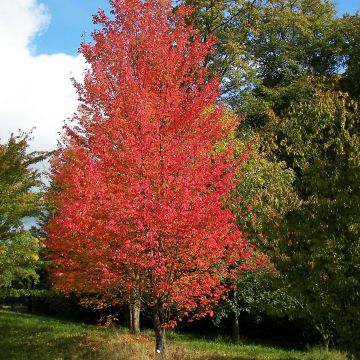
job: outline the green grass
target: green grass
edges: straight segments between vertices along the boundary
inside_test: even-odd
[[[139,335],[132,335],[122,328],[101,329],[94,326],[86,325],[54,319],[49,317],[39,316],[0,310],[0,359],[13,360],[37,360],[83,359],[130,360],[146,360],[154,358],[153,354],[154,340],[152,332],[148,331],[144,332]],[[211,340],[191,335],[171,333],[168,337],[168,354],[167,359],[182,360],[219,360],[224,359],[235,360],[276,360],[280,359],[293,360],[346,360],[345,355],[335,351],[327,352],[321,349],[313,349],[306,352],[285,349],[257,344],[251,344],[235,345],[220,339],[216,340]]]

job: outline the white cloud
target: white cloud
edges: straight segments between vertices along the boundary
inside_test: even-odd
[[[64,54],[41,55],[34,55],[32,51],[32,39],[47,27],[50,21],[50,16],[47,12],[45,7],[36,0],[0,0],[0,135],[1,143],[5,141],[12,132],[17,133],[19,129],[27,131],[36,126],[33,135],[34,139],[31,144],[33,150],[52,150],[56,148],[56,142],[64,120],[72,115],[76,109],[77,103],[77,96],[69,78],[73,76],[77,79],[81,79],[85,63],[82,56],[72,56]]]

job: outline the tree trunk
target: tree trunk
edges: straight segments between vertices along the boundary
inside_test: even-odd
[[[239,321],[238,313],[235,311],[231,311],[231,315],[232,331],[232,341],[235,343],[239,343],[240,341]]]
[[[166,334],[165,330],[166,329],[161,326],[161,316],[160,311],[156,306],[153,311],[153,322],[155,334],[156,343],[155,346],[155,355],[158,356],[163,356],[165,355],[166,343]]]
[[[326,351],[329,351],[330,344],[332,340],[332,336],[330,335],[324,334],[326,335],[321,336],[323,337],[323,343]]]
[[[139,333],[140,331],[140,299],[138,297],[130,299],[129,306],[129,328],[130,332],[135,333]]]
[[[237,297],[237,288],[235,287],[232,291],[230,295],[233,299],[234,305],[235,303],[235,308],[230,311],[231,324],[232,328],[232,341],[235,343],[239,343],[240,341],[239,319],[239,312],[236,306],[238,300]]]
[[[133,334],[134,333],[139,333],[140,331],[140,301],[137,297],[137,299],[134,299],[134,301],[132,305],[132,317],[131,315],[132,322],[132,326],[131,326]]]
[[[328,332],[324,330],[323,326],[320,325],[320,326],[315,325],[315,327],[318,331],[320,334],[322,338],[323,344],[326,351],[328,351],[330,346],[330,344],[333,340],[332,335],[328,333]]]

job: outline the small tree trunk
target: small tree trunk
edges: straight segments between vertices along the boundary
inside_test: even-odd
[[[232,330],[232,341],[235,343],[239,343],[240,341],[239,319],[239,312],[236,307],[230,311],[230,315]],[[234,304],[237,304],[238,299],[237,298],[237,288],[235,287],[232,291],[230,295],[233,299]]]
[[[131,295],[129,301],[129,328],[130,332],[135,333],[141,332],[140,331],[140,307],[141,303],[140,301],[140,297],[137,291],[134,290]]]
[[[160,312],[158,308],[153,309],[153,322],[155,334],[156,343],[155,346],[155,355],[158,356],[163,356],[165,355],[166,343],[166,333],[165,328],[162,328],[160,318],[161,320]]]
[[[239,320],[238,313],[235,311],[231,311],[231,315],[232,331],[232,341],[236,343],[239,343],[240,341],[240,335],[239,324]]]
[[[132,317],[131,315],[132,324],[131,329],[133,333],[139,333],[140,331],[140,301],[137,297],[137,299],[134,299],[134,301],[132,305]]]
[[[330,343],[332,339],[331,335],[329,335],[325,334],[324,336],[323,334],[323,343],[326,351],[329,351]]]
[[[315,327],[318,331],[320,334],[322,338],[323,344],[326,351],[330,350],[329,349],[330,344],[332,341],[332,335],[327,333],[324,329],[322,325],[318,326],[315,325]]]

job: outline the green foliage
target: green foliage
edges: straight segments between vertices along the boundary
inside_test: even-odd
[[[192,19],[205,38],[212,34],[218,39],[218,50],[214,57],[209,60],[209,66],[218,71],[223,81],[223,99],[241,113],[247,115],[247,121],[253,126],[259,126],[266,122],[268,109],[277,111],[287,106],[293,101],[299,101],[307,94],[303,82],[307,74],[324,75],[333,74],[338,68],[342,58],[342,45],[339,22],[335,17],[335,7],[330,1],[320,0],[276,0],[272,1],[260,0],[232,0],[228,1],[198,0],[188,0],[184,2],[196,6],[196,11]]]
[[[41,185],[39,173],[32,166],[45,158],[46,153],[27,153],[29,136],[25,135],[18,136],[11,136],[6,144],[0,144],[0,260],[0,296],[20,296],[27,295],[39,278],[36,271],[39,266],[39,259],[40,241],[29,232],[24,229],[23,222],[25,217],[38,217],[42,207],[42,193],[35,189]]]
[[[360,85],[359,83],[360,71],[360,14],[359,12],[353,16],[345,15],[341,21],[341,29],[344,36],[343,52],[344,52],[346,70],[342,78],[342,86],[343,90],[347,91],[352,97],[359,101],[360,101]]]
[[[237,341],[238,335],[236,318],[243,312],[247,312],[255,316],[261,315],[265,312],[282,316],[292,311],[296,305],[291,297],[287,294],[284,285],[273,266],[268,262],[267,258],[261,251],[267,248],[267,244],[277,244],[279,233],[278,229],[282,217],[296,206],[298,201],[296,193],[293,188],[293,183],[295,179],[295,173],[287,167],[285,162],[270,161],[270,156],[262,149],[260,136],[241,123],[237,133],[231,134],[232,142],[235,146],[235,156],[247,155],[238,170],[236,186],[232,191],[229,207],[236,216],[236,222],[238,226],[246,235],[248,243],[252,244],[256,250],[251,261],[255,264],[254,268],[245,269],[236,278],[227,280],[233,287],[226,299],[220,303],[215,312],[214,322],[218,325],[222,318],[231,317],[233,324],[233,341]],[[219,144],[218,151],[227,146],[227,143]],[[226,116],[233,116],[230,111]],[[259,264],[262,264],[260,268],[256,269]]]
[[[267,253],[290,285],[291,292],[298,300],[302,315],[320,331],[325,342],[330,341],[334,332],[356,352],[360,352],[357,334],[360,316],[359,298],[360,294],[360,157],[360,114],[356,103],[346,94],[333,90],[327,90],[316,84],[312,87],[313,97],[308,101],[294,106],[281,117],[273,116],[273,120],[269,127],[274,139],[274,155],[288,164],[296,173],[294,187],[300,200],[297,206],[284,217],[279,228],[279,243],[275,246],[269,244]]]
[[[29,136],[25,135],[18,136],[11,136],[6,144],[0,144],[0,196],[1,200],[0,207],[0,239],[10,238],[23,229],[23,218],[28,217],[37,216],[40,212],[40,206],[41,192],[30,191],[33,188],[41,185],[40,176],[37,170],[30,167],[45,158],[45,153],[41,153],[35,152],[27,154]]]
[[[297,202],[297,195],[293,188],[293,184],[295,177],[293,170],[287,167],[285,161],[271,161],[269,154],[261,149],[259,136],[253,135],[247,142],[247,147],[249,147],[249,156],[247,160],[242,163],[238,171],[239,181],[233,192],[232,196],[234,200],[231,206],[232,211],[237,215],[236,221],[239,227],[247,233],[250,237],[250,241],[261,250],[264,242],[277,241],[274,237],[277,233],[273,230],[279,226],[280,218],[294,207]]]
[[[11,288],[14,284],[14,282],[21,280],[27,283],[28,281],[37,282],[39,278],[36,272],[39,257],[38,253],[39,249],[39,241],[28,232],[22,232],[8,241],[4,241],[2,247],[0,255],[0,289],[7,288]],[[0,292],[0,294],[4,294]]]
[[[270,161],[268,155],[261,150],[259,136],[250,131],[240,133],[244,128],[240,128],[239,135],[237,152],[242,153],[245,149],[249,156],[240,166],[238,172],[239,181],[232,192],[231,210],[236,214],[236,222],[238,226],[246,235],[249,241],[256,249],[253,259],[254,263],[264,263],[259,269],[245,269],[237,278],[234,283],[235,288],[230,295],[221,305],[217,311],[217,321],[231,313],[238,315],[242,312],[247,312],[255,315],[265,311],[282,315],[289,311],[285,310],[294,307],[292,299],[286,293],[276,271],[262,251],[266,250],[269,243],[274,244],[278,242],[278,229],[282,217],[297,205],[297,195],[293,188],[293,183],[295,179],[295,175],[293,171],[287,168],[285,162],[278,162]]]
[[[247,118],[239,128],[239,137],[245,137],[244,145],[248,146],[254,130],[259,136],[250,158],[241,169],[246,176],[234,192],[232,210],[238,214],[237,221],[240,227],[247,232],[253,243],[268,256],[280,274],[289,298],[296,299],[295,307],[290,300],[288,309],[297,311],[293,314],[303,316],[319,330],[325,342],[329,342],[334,334],[356,352],[358,348],[356,330],[359,322],[348,319],[359,319],[359,212],[359,112],[351,98],[359,101],[359,14],[337,19],[333,2],[322,0],[254,0],[213,1],[209,0],[186,0],[197,8],[192,19],[205,38],[211,34],[218,38],[218,51],[208,62],[208,66],[219,71],[223,81],[223,100]],[[244,280],[242,291],[238,290],[238,299],[247,294],[247,282]],[[334,76],[344,64],[345,72],[340,76]],[[339,88],[348,92],[350,96],[337,92]],[[240,277],[237,289],[242,289]]]
[[[214,324],[218,326],[222,319],[231,317],[232,321],[234,314],[237,318],[243,313],[251,314],[253,318],[261,318],[264,314],[275,315],[281,317],[291,314],[296,310],[297,306],[296,300],[287,293],[286,288],[274,268],[266,264],[267,265],[253,270],[245,270],[242,274],[237,277],[234,287],[227,297],[220,303],[215,312]],[[233,340],[236,341],[235,336],[233,332]]]

